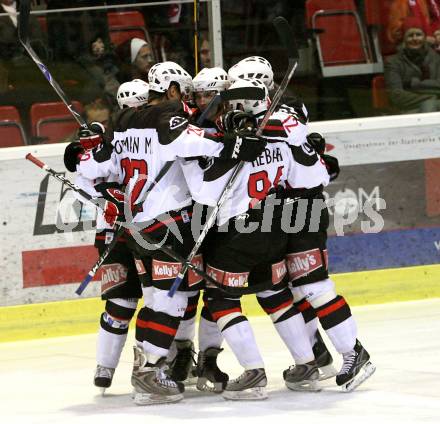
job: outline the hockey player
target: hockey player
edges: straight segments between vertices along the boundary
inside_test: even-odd
[[[274,116],[266,126],[263,134],[271,139],[276,140],[281,131],[280,141],[285,137],[282,122],[283,119],[288,119],[286,126],[290,139],[304,139],[308,131],[307,125],[308,119],[308,113],[304,104],[296,98],[294,101],[289,103],[292,106],[282,105],[279,109],[279,113],[284,115],[280,117]],[[332,365],[333,359],[320,334],[317,327],[317,318],[313,311],[313,308],[307,308],[305,303],[298,303],[296,306],[300,309],[307,324],[307,330],[313,346],[313,349],[320,372],[320,380],[331,378],[336,374],[336,370]],[[233,83],[241,79],[251,78],[256,78],[263,82],[269,91],[274,89],[273,71],[270,62],[265,58],[258,56],[251,56],[242,60],[230,68],[228,72],[229,79]],[[339,168],[335,162],[335,158],[325,155],[320,142],[312,137],[308,137],[312,145],[326,163],[327,168],[331,167],[332,172],[339,173]],[[253,104],[247,101],[249,108]],[[316,140],[316,144],[312,143]]]
[[[132,253],[126,246],[126,239],[121,237],[106,259],[101,267],[101,298],[106,301],[105,310],[101,315],[97,343],[97,350],[96,354],[97,366],[93,383],[103,391],[110,386],[126,340],[130,322],[134,315],[137,307],[138,299],[143,296]],[[148,84],[141,80],[135,80],[121,84],[117,93],[117,101],[120,109],[131,107],[138,107],[148,102]],[[95,124],[90,125],[97,132],[93,133],[87,130],[81,130],[79,134],[79,142],[71,144],[69,149],[73,149],[82,154],[98,146],[102,141],[101,133],[105,130]],[[102,212],[98,209],[97,216],[97,232],[95,238],[95,246],[101,255],[114,236],[114,230],[105,220]],[[75,183],[94,197],[100,196],[93,186],[98,182],[77,175]],[[70,155],[66,155],[65,165],[70,172],[76,171],[76,159],[72,164],[68,160]],[[116,175],[110,174],[107,178],[100,181],[110,183],[119,181]],[[82,197],[78,197],[80,201],[85,201]]]
[[[136,266],[143,285],[145,306],[141,310],[137,318],[135,357],[132,380],[136,392],[134,402],[140,404],[175,402],[182,399],[183,388],[166,375],[163,367],[171,344],[188,303],[188,297],[201,287],[202,280],[195,274],[190,274],[173,299],[166,295],[181,264],[146,243],[142,235],[146,233],[160,242],[172,247],[177,252],[186,257],[193,244],[190,228],[191,208],[192,201],[183,177],[178,158],[201,156],[212,156],[228,159],[236,157],[242,160],[254,160],[264,148],[265,144],[256,137],[246,134],[225,134],[222,144],[203,137],[203,130],[188,123],[187,115],[181,102],[168,100],[179,94],[189,93],[191,82],[188,74],[178,65],[172,62],[164,62],[151,67],[149,75],[149,105],[137,110],[130,108],[123,111],[114,123],[112,143],[93,151],[92,155],[77,160],[77,171],[87,179],[106,177],[112,173],[116,173],[126,186],[131,198],[125,208],[120,193],[112,188],[102,190],[107,201],[106,216],[109,221],[117,219],[123,223],[125,210],[130,211],[130,206],[139,202],[138,212],[131,222],[141,228],[139,234],[131,227],[131,247],[137,252]],[[143,200],[142,193],[156,178],[165,164],[173,161],[167,173],[154,185],[147,198]]]
[[[326,243],[329,221],[327,208],[323,200],[322,187],[316,187],[311,190],[304,190],[304,186],[296,180],[290,186],[289,196],[293,206],[292,216],[296,217],[301,204],[307,211],[306,220],[300,232],[289,234],[288,253],[286,258],[290,282],[297,307],[302,311],[306,321],[311,322],[308,326],[316,358],[321,371],[321,380],[334,376],[333,360],[317,330],[317,317],[337,351],[343,356],[343,364],[336,377],[336,383],[346,390],[353,390],[375,371],[375,367],[369,360],[370,356],[357,339],[356,323],[344,298],[336,293],[333,281],[329,278]],[[262,135],[269,141],[283,141],[293,145],[307,133],[306,119],[308,114],[304,106],[300,109],[282,105],[269,121]],[[336,178],[339,172],[339,167],[336,159],[329,155],[325,155],[325,140],[318,134],[309,134],[307,139],[313,147],[313,151],[318,151],[332,178]],[[322,212],[316,218],[316,222],[311,222],[311,215],[316,205],[320,205]],[[245,110],[251,110],[252,102],[245,100],[242,105]],[[255,116],[261,119],[263,111]],[[310,148],[309,155],[313,158],[313,152]]]
[[[318,370],[302,316],[294,306],[292,293],[287,286],[285,255],[288,237],[281,229],[280,210],[276,208],[268,215],[267,210],[276,194],[267,197],[270,191],[298,179],[306,188],[328,183],[328,174],[315,152],[312,163],[304,164],[309,158],[300,145],[305,141],[305,136],[296,142],[295,146],[274,142],[267,145],[265,151],[251,163],[245,164],[218,216],[218,229],[206,255],[207,271],[212,277],[226,286],[245,287],[248,283],[266,288],[257,294],[258,300],[273,321],[275,327],[294,358],[297,366],[285,371],[284,376],[287,386],[295,390],[317,390]],[[232,350],[245,371],[236,379],[229,381],[223,394],[226,399],[265,399],[267,395],[265,389],[267,382],[264,365],[249,323],[242,313],[239,297],[225,294],[208,283],[208,307]],[[216,163],[205,171],[201,189],[193,193],[194,200],[211,206],[215,205],[236,163],[224,164]],[[261,101],[231,101],[236,110],[241,104],[247,114],[239,113],[225,118],[225,126],[229,127],[229,119],[235,128],[248,127],[248,120],[266,110],[269,99]],[[238,80],[231,88],[255,86],[262,87],[262,82],[255,80]]]

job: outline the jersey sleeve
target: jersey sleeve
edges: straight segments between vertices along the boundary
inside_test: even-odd
[[[298,146],[305,142],[308,131],[307,120],[302,113],[298,113],[294,108],[283,104],[271,117],[268,121],[262,133],[262,136],[273,142],[280,141],[287,142],[289,145]]]
[[[108,143],[104,143],[96,148],[83,154],[77,167],[77,172],[87,179],[92,180],[99,178],[106,178],[112,174],[118,174],[117,163],[117,158],[113,150],[113,146]]]
[[[293,158],[292,166],[289,167],[287,178],[287,182],[291,188],[313,188],[321,185],[324,186],[328,185],[329,181],[329,175],[322,159],[308,143],[304,143],[300,146],[290,146],[291,153]]]

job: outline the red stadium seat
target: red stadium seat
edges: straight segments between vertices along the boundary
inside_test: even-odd
[[[109,12],[107,13],[110,38],[113,44],[117,46],[121,44],[125,41],[132,38],[140,38],[145,40],[151,44],[150,38],[146,28],[144,17],[139,11],[124,11],[120,12]]]
[[[383,71],[383,64],[380,56],[377,61],[372,52],[367,33],[360,19],[353,0],[307,0],[306,5],[307,22],[309,27],[315,31],[315,39],[322,73],[324,77],[377,73]]]
[[[32,134],[35,136],[46,138],[45,143],[54,143],[59,142],[79,128],[79,125],[65,105],[61,102],[50,102],[48,103],[37,103],[32,105],[30,114],[31,118]],[[76,111],[81,112],[83,109],[81,103],[74,101],[72,103]]]
[[[13,106],[0,106],[0,147],[11,147],[22,146],[26,144],[26,138],[21,122],[20,116],[18,110]]]

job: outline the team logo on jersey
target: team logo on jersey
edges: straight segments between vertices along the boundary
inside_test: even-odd
[[[295,280],[307,275],[310,273],[323,266],[320,248],[316,248],[310,250],[301,252],[293,253],[287,255],[287,268],[289,273],[289,277],[291,280]]]
[[[287,273],[287,265],[285,260],[283,260],[277,263],[273,264],[272,265],[272,283],[275,285],[280,283],[284,278]]]
[[[127,281],[128,269],[124,265],[117,263],[107,264],[101,267],[101,290],[102,294],[113,288],[122,284]]]
[[[135,259],[135,264],[138,275],[145,274],[146,272],[144,265],[141,259]]]
[[[175,116],[176,117],[172,117],[169,122],[170,128],[170,130],[174,130],[186,124],[188,120],[183,117]]]
[[[152,280],[161,280],[172,279],[176,278],[181,268],[181,263],[162,261],[153,258],[152,265]]]

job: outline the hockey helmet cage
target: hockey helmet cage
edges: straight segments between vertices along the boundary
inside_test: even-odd
[[[230,84],[229,80],[228,75],[225,70],[219,67],[214,67],[212,68],[204,68],[194,77],[193,82],[193,86],[194,92],[216,91],[217,93],[226,90]]]
[[[174,62],[168,61],[162,62],[156,64],[151,67],[148,73],[148,79],[150,90],[162,93],[166,92],[173,81],[178,84],[182,95],[190,95],[192,92],[192,79],[189,73],[182,68],[181,66]]]
[[[149,85],[145,81],[138,79],[134,79],[134,80],[127,82],[121,84],[118,89],[117,94],[117,101],[120,109],[127,107],[137,107],[142,105],[148,102]]]
[[[266,86],[270,90],[274,88],[274,76],[273,72],[272,67],[268,61],[264,58],[257,56],[252,56],[242,60],[233,66],[229,69],[228,74],[231,83],[235,82],[238,79],[256,79],[262,81]]]
[[[267,88],[265,84],[261,81],[256,79],[239,79],[230,86],[230,90],[237,88],[250,87],[256,87],[261,88],[265,90],[265,99],[263,100],[240,99],[236,100],[230,100],[229,103],[232,107],[233,110],[239,110],[241,105],[244,112],[248,112],[255,116],[260,114],[266,111],[270,105],[270,101]]]

